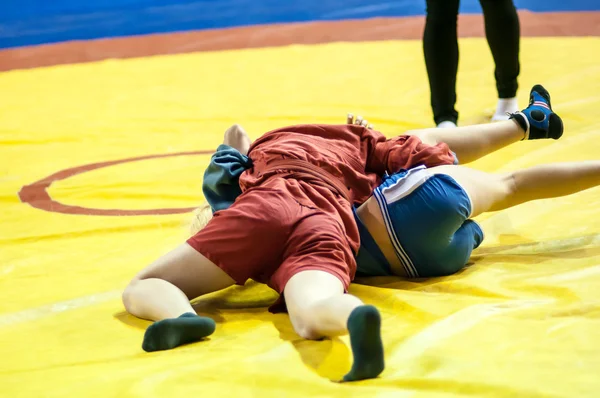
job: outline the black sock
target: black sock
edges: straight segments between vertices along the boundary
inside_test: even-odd
[[[149,326],[145,333],[142,348],[148,352],[171,349],[181,345],[199,341],[204,338],[212,334],[215,330],[216,325],[213,319],[199,316],[194,313],[184,313],[180,317],[166,319],[156,322]]]
[[[353,381],[374,378],[378,376],[384,369],[384,352],[381,337],[381,318],[379,312],[374,306],[368,305],[363,305],[353,310],[349,317],[347,325],[350,336],[351,344],[354,360],[352,368],[350,372],[344,376],[344,381]]]

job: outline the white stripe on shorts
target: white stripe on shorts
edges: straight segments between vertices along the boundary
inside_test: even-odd
[[[375,189],[374,194],[382,213],[385,225],[396,254],[408,277],[417,278],[419,275],[410,258],[404,250],[397,236],[393,227],[384,196],[379,189]]]

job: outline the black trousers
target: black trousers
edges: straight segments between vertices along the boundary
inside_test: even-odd
[[[456,83],[459,55],[457,32],[457,21],[459,6],[459,0],[426,0],[427,8],[426,22],[423,39],[424,55],[430,86],[431,102],[435,123],[438,124],[443,121],[457,121],[459,113],[455,110],[456,96]],[[519,56],[520,28],[517,12],[512,0],[480,0],[484,16],[486,37],[495,62],[495,77],[498,94],[498,98],[508,98],[515,97],[518,88],[517,79],[520,71]]]

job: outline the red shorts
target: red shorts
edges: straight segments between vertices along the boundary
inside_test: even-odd
[[[331,193],[331,198],[326,198],[304,181],[275,177],[258,186],[245,191],[230,208],[215,213],[213,218],[206,226],[186,242],[227,273],[238,284],[242,285],[249,279],[264,283],[281,294],[290,278],[301,271],[310,270],[321,270],[338,277],[346,290],[354,277],[356,269],[355,257],[346,236],[346,230],[339,217],[326,212],[314,205],[315,201],[320,204],[325,200],[344,200]]]

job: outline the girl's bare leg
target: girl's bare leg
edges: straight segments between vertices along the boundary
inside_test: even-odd
[[[435,145],[441,142],[445,142],[457,156],[461,163],[469,163],[516,142],[523,140],[525,137],[525,132],[514,119],[491,124],[485,124],[454,128],[450,129],[442,128],[432,128],[408,131],[403,134],[418,136],[424,144]],[[365,119],[358,115],[355,121],[353,114],[347,114],[347,123],[361,125],[371,127]]]
[[[349,333],[354,359],[353,368],[344,378],[345,382],[377,377],[384,370],[384,357],[380,331],[381,320],[378,310],[372,306],[364,305],[361,300],[354,296],[345,293],[341,281],[336,277],[324,271],[308,270],[299,273],[293,276],[286,285],[284,293],[291,321],[297,333],[301,336],[308,339],[319,339],[325,337],[331,337]]]
[[[347,334],[347,321],[350,314],[355,308],[364,304],[360,299],[349,294],[344,294],[344,287],[338,278],[324,271],[309,270],[294,275],[286,285],[284,293],[292,324],[297,333],[302,337],[308,339],[320,339],[324,337],[333,337]]]
[[[472,217],[487,211],[497,211],[512,207],[530,201],[564,196],[576,193],[600,185],[600,159],[591,161],[567,162],[542,165],[508,173],[500,174],[491,174],[459,166],[440,166],[429,169],[433,172],[446,174],[454,178],[465,190],[469,194],[472,204]]]
[[[432,145],[442,142],[446,143],[457,156],[461,164],[472,162],[486,155],[496,151],[516,142],[523,140],[525,136],[525,131],[513,120],[509,120],[496,123],[459,127],[451,129],[432,128],[419,130],[414,130],[406,132],[407,135],[413,135],[417,136],[425,143]]]
[[[478,159],[485,155],[504,147],[519,140],[526,139],[558,139],[562,136],[564,127],[561,118],[552,111],[549,92],[542,86],[538,84],[531,88],[529,106],[520,112],[513,113],[510,120],[498,123],[463,127],[452,129],[430,129],[413,132],[414,135],[422,136],[429,143],[445,142],[449,145],[450,149],[456,153],[461,163],[467,163]]]
[[[231,286],[235,283],[227,274],[187,244],[183,244],[160,258],[137,275],[124,290],[122,298],[127,311],[136,317],[157,321],[147,329],[142,347],[147,351],[153,351],[173,348],[179,345],[199,340],[213,333],[216,325],[212,319],[197,316],[189,301],[199,296]]]

